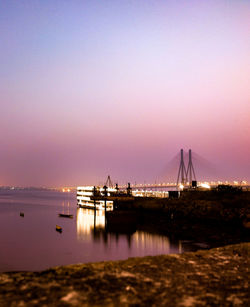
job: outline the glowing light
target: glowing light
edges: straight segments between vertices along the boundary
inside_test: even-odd
[[[95,211],[88,209],[78,208],[77,211],[77,235],[78,239],[82,240],[86,240],[90,241],[91,239],[91,233],[94,229],[95,228],[105,228],[105,215],[103,211],[99,211],[99,210]]]
[[[209,189],[211,188],[209,184],[207,183],[201,183],[201,185],[200,186],[204,188]]]
[[[95,205],[97,209],[105,209],[105,201],[103,200],[98,200],[94,205],[94,201],[91,198],[93,195],[94,186],[85,186],[87,187],[82,186],[81,187],[77,187],[77,201],[79,206],[86,207],[95,207]],[[113,207],[113,201],[107,201],[106,204],[106,208],[107,210],[111,210]],[[107,195],[110,196],[110,192],[115,192],[116,190],[117,189],[109,188],[107,190]],[[105,189],[98,187],[96,187],[96,191],[100,193],[102,192],[103,194],[104,190]]]

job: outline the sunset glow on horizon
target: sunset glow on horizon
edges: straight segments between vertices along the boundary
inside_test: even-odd
[[[129,182],[153,182],[159,178],[167,164],[182,148],[192,150],[212,163],[216,169],[214,176],[210,174],[208,179],[250,181],[250,91],[249,83],[250,65],[250,2],[242,0],[181,1],[96,1],[54,1],[44,0],[0,1],[0,100],[1,110],[0,125],[1,129],[0,174],[0,185],[41,186],[72,186],[98,184],[109,175],[120,183]],[[206,172],[197,170],[200,180],[206,180]],[[167,183],[168,176],[166,172],[165,179]]]

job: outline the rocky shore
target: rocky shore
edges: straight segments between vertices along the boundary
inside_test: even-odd
[[[204,251],[192,252],[176,255],[167,255],[129,259],[124,261],[115,261],[73,265],[57,267],[40,272],[12,272],[0,274],[0,306],[125,306],[236,306],[249,306],[249,259],[250,243],[242,243]]]

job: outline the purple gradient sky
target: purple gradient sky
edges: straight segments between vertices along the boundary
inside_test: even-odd
[[[192,149],[200,155],[217,165],[217,179],[230,178],[250,180],[250,1],[243,0],[187,1],[144,1],[92,1],[36,0],[24,1],[0,0],[0,145],[0,185],[70,185],[97,184],[109,174],[121,183],[127,181],[147,182],[155,181],[168,162],[181,148]],[[207,179],[204,171],[198,179]]]

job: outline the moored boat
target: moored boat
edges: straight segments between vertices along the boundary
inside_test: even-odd
[[[70,214],[59,213],[58,216],[61,217],[69,218],[73,218],[73,216],[74,215]]]
[[[61,232],[62,232],[62,227],[58,225],[56,225],[56,231]]]

